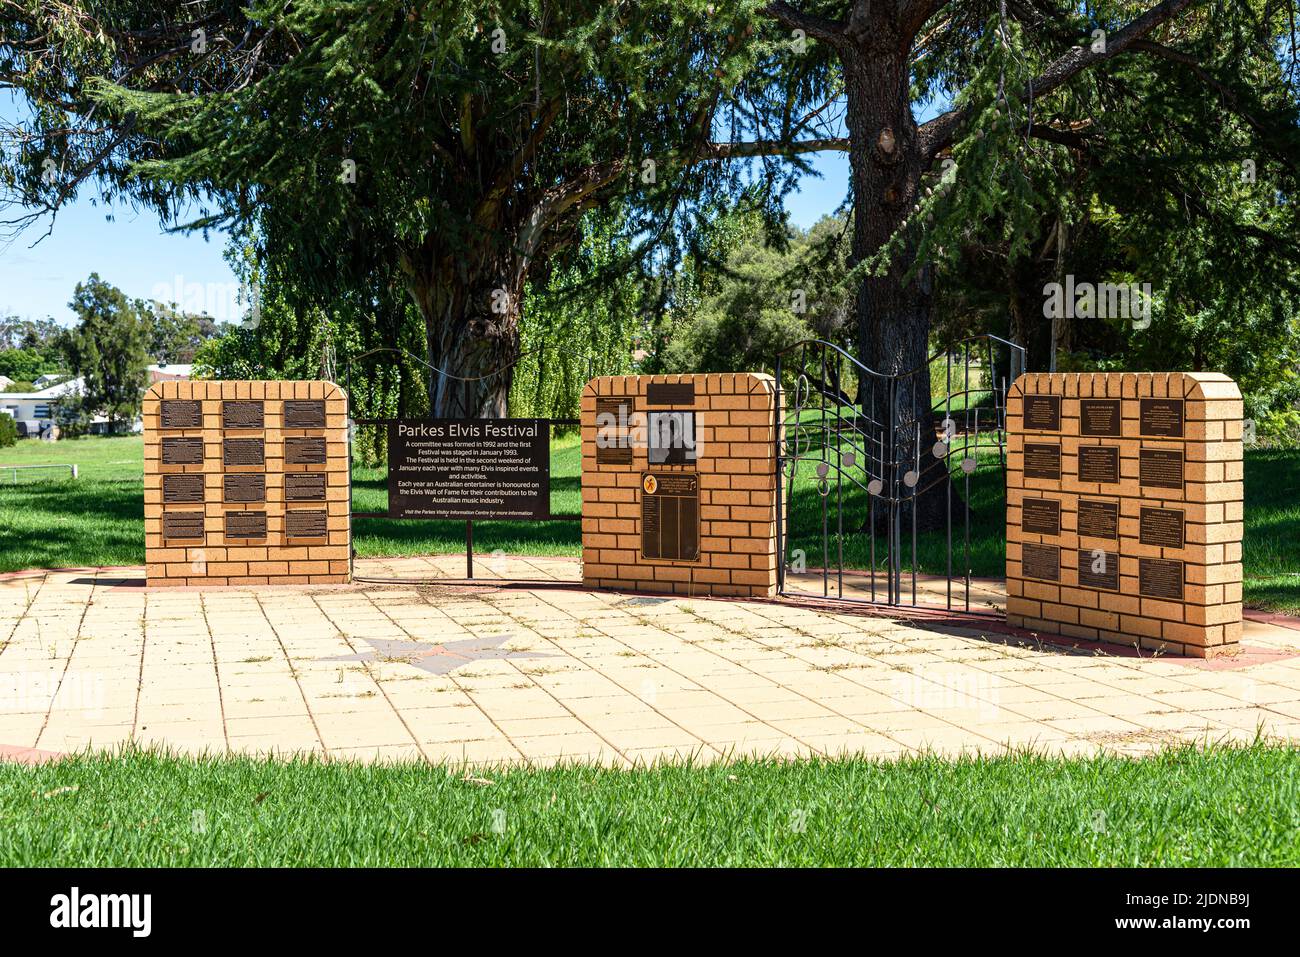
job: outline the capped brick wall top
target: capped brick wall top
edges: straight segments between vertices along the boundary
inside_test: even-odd
[[[1232,651],[1241,637],[1241,546],[1243,526],[1242,399],[1235,382],[1219,373],[1099,373],[1091,374],[1026,374],[1013,383],[1008,397],[1007,534],[1008,621],[1013,624],[1055,634],[1134,645],[1170,653],[1207,657]]]
[[[771,596],[776,590],[775,382],[771,376],[754,373],[602,377],[589,381],[582,396],[582,512],[584,583],[593,587],[700,595]],[[695,447],[657,453],[664,461],[651,461],[651,434],[667,435],[693,425]],[[601,424],[615,423],[598,442],[598,416]]]
[[[342,583],[349,580],[350,531],[349,468],[346,432],[346,396],[335,384],[322,381],[162,381],[150,387],[143,400],[147,579],[150,586]]]

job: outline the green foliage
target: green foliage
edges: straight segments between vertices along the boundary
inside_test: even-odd
[[[12,416],[4,414],[0,414],[0,448],[6,448],[15,445],[18,439],[17,427],[15,421]]]
[[[196,352],[204,342],[219,334],[220,330],[215,322],[208,316],[185,313],[162,303],[153,303],[146,307],[152,314],[151,320],[152,328],[149,349],[151,355],[159,364],[192,362]]]
[[[40,376],[63,370],[63,357],[59,346],[61,329],[52,319],[28,320],[12,317],[0,317],[0,374],[14,380],[16,384],[27,385]],[[10,391],[26,391],[11,387]]]
[[[84,380],[81,392],[82,408],[107,416],[110,433],[122,420],[131,421],[139,410],[145,384],[151,323],[122,292],[93,273],[87,281],[77,285],[70,306],[80,319],[79,325],[64,336],[63,347],[73,372]]]

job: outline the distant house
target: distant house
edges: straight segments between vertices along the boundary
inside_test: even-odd
[[[46,434],[57,425],[57,403],[60,398],[80,393],[85,381],[79,377],[63,381],[38,391],[29,393],[0,393],[0,414],[7,414],[15,419],[20,437],[35,437]],[[97,414],[90,419],[89,430],[92,434],[105,433],[109,420],[103,415]],[[138,417],[131,425],[131,432],[142,432],[142,422]]]
[[[193,368],[191,364],[162,363],[148,366],[149,385],[162,381],[173,381],[190,380]]]
[[[49,374],[43,374],[35,379],[32,383],[39,389],[45,389],[70,379],[67,373],[51,373]]]
[[[3,391],[13,385],[14,380],[6,376],[0,375],[0,391]]]

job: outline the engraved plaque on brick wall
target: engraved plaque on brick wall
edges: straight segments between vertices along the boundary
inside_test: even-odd
[[[1148,597],[1179,601],[1183,600],[1184,566],[1183,561],[1151,558],[1139,558],[1139,594]]]
[[[242,473],[244,474],[231,474],[223,476],[223,500],[228,503],[241,503],[262,502],[266,501],[266,478],[264,474]]]
[[[265,455],[264,440],[260,438],[224,438],[223,443],[223,465],[228,466],[259,466],[265,464]]]
[[[1079,535],[1107,539],[1118,539],[1118,503],[1087,500],[1080,500],[1078,504],[1077,525]]]
[[[230,511],[225,513],[225,538],[265,538],[267,534],[267,514],[263,511]]]
[[[628,432],[630,419],[634,409],[634,400],[630,397],[596,398],[596,460],[598,465],[632,465],[633,451]]]
[[[199,473],[166,474],[162,478],[162,499],[165,504],[185,504],[202,503],[204,499],[205,479],[203,474]]]
[[[289,429],[313,429],[325,427],[325,400],[286,400],[283,404],[283,427]]]
[[[1033,478],[1059,480],[1061,476],[1061,447],[1057,444],[1040,444],[1026,443],[1024,447],[1024,474],[1026,478]]]
[[[1184,403],[1182,399],[1146,398],[1140,400],[1139,417],[1141,435],[1172,437],[1182,437],[1184,433]]]
[[[1139,482],[1140,486],[1176,489],[1182,490],[1184,486],[1184,467],[1183,454],[1181,450],[1142,448],[1139,453]]]
[[[1080,435],[1085,436],[1118,437],[1122,436],[1121,402],[1117,399],[1082,399],[1080,403]]]
[[[699,481],[696,473],[642,473],[641,514],[642,556],[647,559],[697,561],[699,557],[700,512],[699,507]]]
[[[327,512],[323,510],[305,510],[296,509],[285,511],[285,530],[286,536],[291,538],[324,537],[328,534]]]
[[[284,477],[285,501],[323,501],[326,497],[326,477],[324,473],[286,473]]]
[[[695,386],[694,382],[680,383],[652,383],[647,384],[646,391],[646,401],[648,405],[681,405],[690,406],[695,404]]]
[[[1182,548],[1184,544],[1184,510],[1142,507],[1140,511],[1139,540],[1141,544],[1172,548]]]
[[[183,539],[204,539],[204,513],[200,511],[163,511],[162,516],[162,536],[164,540]]]
[[[1026,394],[1023,399],[1024,403],[1024,429],[1036,431],[1061,431],[1061,397],[1054,395],[1044,395]]]
[[[201,403],[197,400],[165,400],[161,401],[160,424],[162,429],[190,429],[202,427],[202,420]]]
[[[168,465],[202,464],[204,457],[204,444],[202,439],[197,437],[162,437],[161,442],[161,464]]]
[[[1058,546],[1033,543],[1022,544],[1022,572],[1025,577],[1054,582],[1060,582],[1060,550]]]
[[[1117,446],[1079,446],[1078,477],[1081,482],[1105,484],[1119,483],[1119,450]]]
[[[284,442],[284,458],[285,464],[324,464],[326,460],[326,443],[324,437],[285,437]]]
[[[1119,591],[1119,561],[1117,553],[1098,549],[1078,549],[1078,581],[1081,586],[1104,590]]]
[[[264,425],[264,413],[263,402],[250,400],[227,400],[222,403],[223,417],[223,429],[262,429]]]
[[[1055,500],[1032,498],[1024,498],[1022,505],[1022,529],[1026,532],[1045,535],[1060,535],[1060,502]]]

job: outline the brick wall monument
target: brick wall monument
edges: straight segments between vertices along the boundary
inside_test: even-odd
[[[771,376],[751,373],[718,374],[600,377],[589,381],[582,396],[582,523],[584,583],[591,587],[698,595],[774,596],[777,574],[774,427],[775,383]]]
[[[318,381],[169,381],[153,384],[143,399],[147,584],[151,586],[341,583],[349,581],[350,509],[345,395],[334,383]]]
[[[1034,630],[1208,658],[1235,650],[1241,634],[1241,546],[1243,527],[1242,399],[1234,381],[1217,373],[1103,373],[1095,374],[1028,374],[1016,380],[1008,394],[1007,533],[1008,622]]]

